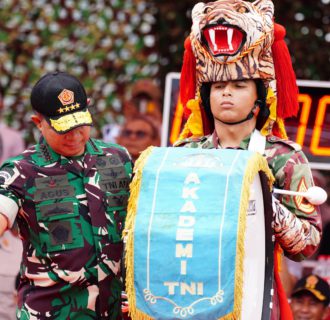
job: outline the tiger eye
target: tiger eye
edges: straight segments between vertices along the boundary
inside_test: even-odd
[[[212,8],[210,7],[206,7],[204,10],[204,14],[208,14],[211,10],[212,12]]]

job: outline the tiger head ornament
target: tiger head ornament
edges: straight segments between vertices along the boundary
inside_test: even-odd
[[[268,117],[260,131],[264,135],[274,134],[285,139],[286,136],[283,119],[296,115],[298,110],[298,103],[297,98],[298,90],[289,52],[284,40],[285,34],[285,28],[274,23],[274,7],[271,0],[257,0],[253,2],[238,0],[219,0],[214,2],[204,3],[197,3],[192,10],[192,23],[191,32],[185,43],[185,51],[180,82],[180,98],[184,108],[185,114],[188,119],[178,140],[191,136],[196,137],[211,133],[212,124],[210,125],[204,113],[200,96],[200,90],[203,83],[248,79],[261,79],[266,91],[266,105],[269,111]]]

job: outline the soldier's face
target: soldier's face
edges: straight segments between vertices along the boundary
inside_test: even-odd
[[[216,82],[212,84],[210,94],[210,100],[211,110],[214,117],[215,121],[219,120],[225,122],[236,122],[241,120],[249,114],[254,105],[257,98],[257,92],[256,85],[254,80],[242,80],[240,81],[226,81]]]
[[[85,150],[85,146],[87,142],[90,137],[91,126],[82,126],[69,131],[63,134],[59,134],[55,132],[44,118],[39,115],[35,115],[31,117],[33,121],[36,125],[51,148],[57,153],[64,156],[69,157],[82,155]]]
[[[327,318],[328,309],[323,303],[318,300],[311,294],[302,293],[303,294],[292,297],[291,305],[291,309],[293,314],[294,320],[322,320]]]

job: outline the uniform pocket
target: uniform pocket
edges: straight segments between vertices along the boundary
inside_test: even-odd
[[[126,217],[127,210],[127,206],[129,194],[125,191],[114,194],[107,192],[106,195],[106,212],[108,216],[109,223],[108,224],[108,231],[110,239],[112,243],[120,242],[121,240],[123,230]]]
[[[62,201],[54,202],[45,201],[36,205],[36,211],[40,232],[39,237],[41,242],[42,252],[48,252],[61,251],[83,247],[84,243],[81,227],[78,204],[75,198],[68,198]]]

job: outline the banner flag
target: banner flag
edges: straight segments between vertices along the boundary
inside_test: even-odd
[[[265,172],[271,184],[273,178],[266,161],[260,154],[244,150],[223,149],[165,148],[151,147],[142,153],[135,166],[135,175],[131,185],[131,196],[129,200],[128,215],[126,223],[127,236],[126,257],[126,289],[128,297],[131,319],[239,319],[242,301],[243,280],[244,236],[251,184],[255,176],[261,171]]]

